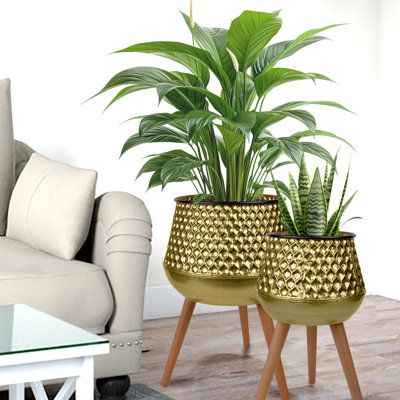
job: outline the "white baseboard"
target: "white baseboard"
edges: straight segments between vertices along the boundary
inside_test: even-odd
[[[176,291],[171,285],[164,285],[162,286],[152,286],[146,288],[144,312],[144,320],[172,317],[175,317],[180,315],[184,297]],[[197,304],[195,309],[194,314],[198,314],[218,312],[233,310],[237,309],[237,307],[214,306],[203,304]]]

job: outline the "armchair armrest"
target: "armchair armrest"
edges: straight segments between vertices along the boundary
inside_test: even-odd
[[[111,192],[103,195],[96,199],[94,213],[91,228],[84,252],[88,261],[105,269],[114,297],[114,312],[108,324],[108,333],[114,333],[131,332],[140,330],[142,326],[143,315],[144,295],[149,257],[151,250],[151,239],[152,233],[150,216],[143,202],[139,199],[127,193],[119,192]]]

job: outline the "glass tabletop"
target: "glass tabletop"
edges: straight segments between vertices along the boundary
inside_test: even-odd
[[[0,306],[0,356],[10,354],[75,347],[109,343],[100,337],[45,313],[25,305],[19,304],[17,305],[10,305]]]

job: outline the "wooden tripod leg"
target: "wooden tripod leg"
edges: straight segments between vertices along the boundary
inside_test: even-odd
[[[257,308],[267,344],[270,353],[274,334],[274,325],[272,319],[266,312],[260,304],[257,304]],[[280,352],[276,361],[276,368],[274,368],[275,373],[277,382],[282,400],[289,399],[289,393],[288,389],[285,375],[281,359]],[[271,382],[270,380],[268,387]],[[271,378],[272,381],[272,375]]]
[[[190,300],[185,299],[180,316],[173,341],[172,342],[169,355],[165,367],[164,372],[161,383],[162,386],[167,387],[174,369],[177,359],[189,325],[196,303]]]
[[[307,326],[307,340],[308,360],[308,364],[309,384],[315,384],[316,380],[316,367],[317,345],[317,326]]]
[[[248,310],[247,306],[239,306],[239,310],[241,327],[242,332],[243,344],[245,350],[249,349],[250,345],[249,327],[248,314]]]
[[[335,343],[339,356],[344,372],[348,385],[351,395],[352,400],[362,400],[362,395],[357,376],[348,341],[343,323],[332,325],[330,326]]]
[[[290,326],[289,324],[278,322],[268,354],[266,362],[263,371],[261,380],[257,391],[256,400],[266,400],[267,393],[278,364],[282,350],[284,346]],[[284,397],[281,395],[282,399]]]

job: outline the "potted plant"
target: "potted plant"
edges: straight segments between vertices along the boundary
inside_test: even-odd
[[[203,27],[194,22],[193,15],[182,14],[191,34],[192,44],[167,41],[133,44],[117,53],[149,53],[174,61],[184,67],[186,71],[170,71],[155,67],[134,67],[116,74],[99,93],[123,87],[110,101],[109,106],[128,95],[146,89],[156,89],[160,102],[165,102],[177,110],[141,116],[137,133],[131,136],[124,145],[121,154],[142,144],[166,142],[179,144],[179,148],[150,156],[137,175],[150,173],[149,188],[187,181],[193,184],[195,194],[176,198],[176,208],[169,242],[164,262],[165,271],[172,284],[186,299],[181,330],[185,330],[196,302],[218,305],[233,305],[241,307],[242,327],[246,324],[246,305],[257,303],[256,283],[260,267],[264,262],[266,247],[266,233],[281,230],[278,201],[274,196],[264,194],[264,189],[273,187],[268,172],[292,163],[300,164],[303,154],[310,153],[333,165],[332,156],[324,147],[306,138],[322,136],[343,140],[333,133],[317,129],[315,117],[302,107],[310,105],[320,105],[349,111],[343,106],[333,101],[309,101],[297,100],[270,108],[270,93],[286,83],[303,80],[316,81],[331,81],[327,76],[317,73],[307,73],[291,68],[278,67],[279,63],[307,46],[325,40],[319,33],[338,26],[333,25],[307,31],[293,40],[270,43],[281,28],[282,22],[278,12],[245,11],[232,22],[229,29]],[[273,136],[270,130],[274,125],[287,119],[297,120],[305,129],[283,137]]]
[[[347,232],[340,231],[342,216],[354,198],[355,193],[345,201],[349,173],[347,173],[338,208],[329,216],[332,190],[336,171],[336,160],[331,168],[326,167],[323,179],[317,167],[311,181],[309,176],[304,158],[300,165],[298,182],[289,173],[287,203],[283,191],[275,184],[284,232],[268,233],[265,262],[261,269],[258,281],[258,294],[260,303],[278,323],[271,345],[258,391],[256,399],[261,400],[265,397],[291,324],[306,325],[308,345],[310,383],[315,383],[317,326],[322,325],[330,325],[335,342],[353,399],[362,399],[361,393],[343,323],[353,315],[360,306],[365,295],[365,287],[354,243],[355,234]]]
[[[258,278],[258,293],[260,302],[274,318],[281,322],[311,326],[341,323],[351,317],[360,305],[365,294],[365,289],[354,243],[355,234],[340,231],[342,217],[354,197],[355,193],[346,201],[345,198],[349,174],[347,174],[339,205],[328,219],[330,202],[335,173],[336,157],[334,164],[329,170],[327,165],[323,180],[317,167],[311,182],[304,157],[300,166],[298,182],[289,174],[288,196],[289,204],[286,204],[282,190],[275,184],[284,232],[267,233],[267,244],[265,261]]]

